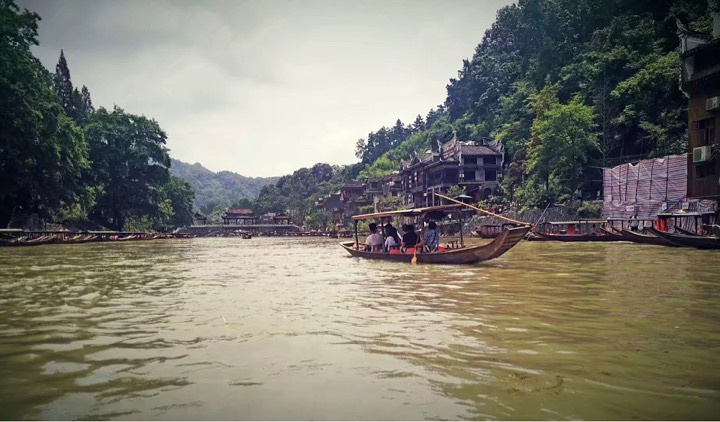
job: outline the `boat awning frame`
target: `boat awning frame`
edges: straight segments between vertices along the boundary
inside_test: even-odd
[[[693,211],[689,212],[665,212],[657,213],[658,217],[698,217],[708,215],[712,215],[716,213],[712,212],[706,212]]]
[[[399,210],[357,215],[350,217],[354,220],[363,220],[386,217],[401,216],[417,216],[428,212],[439,211],[447,211],[461,209],[467,206],[463,204],[452,204],[450,205],[446,205],[409,209]]]

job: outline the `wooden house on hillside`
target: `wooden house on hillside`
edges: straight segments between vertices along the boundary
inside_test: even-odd
[[[350,182],[341,186],[340,191],[340,197],[343,208],[344,215],[349,216],[359,214],[360,207],[372,205],[373,201],[371,197],[366,194],[366,184],[362,182]]]
[[[497,192],[502,175],[503,155],[501,147],[495,141],[480,145],[470,142],[461,142],[455,137],[441,145],[438,152],[428,152],[421,154],[416,154],[411,160],[402,162],[400,175],[402,182],[404,201],[406,206],[417,207],[440,205],[441,201],[435,194],[446,194],[451,187],[457,185],[465,188],[466,194],[476,201],[487,198]]]
[[[680,24],[678,25],[680,41],[680,52],[682,61],[681,76],[681,89],[689,99],[688,109],[689,127],[688,186],[687,193],[689,198],[711,199],[720,200],[720,15],[715,13],[713,34],[705,34],[692,31]]]

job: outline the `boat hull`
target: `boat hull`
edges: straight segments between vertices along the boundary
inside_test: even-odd
[[[471,264],[496,258],[504,254],[510,249],[520,242],[530,229],[529,227],[518,227],[505,230],[489,244],[484,245],[448,250],[441,252],[420,252],[416,254],[418,264]],[[354,257],[389,261],[410,263],[414,255],[409,253],[402,253],[394,254],[382,252],[368,252],[355,249],[354,242],[345,242],[340,244],[347,252]]]
[[[628,240],[633,242],[647,244],[663,246],[677,247],[677,245],[666,240],[660,237],[653,235],[644,234],[637,232],[630,231],[625,229],[621,229],[619,233]]]
[[[622,236],[605,232],[603,234],[593,235],[583,235],[561,234],[551,234],[547,233],[533,232],[533,234],[547,240],[553,241],[574,242],[588,242],[611,241],[622,241],[626,240]]]
[[[692,247],[700,249],[720,249],[720,239],[713,236],[694,236],[678,234],[673,234],[660,231],[654,228],[648,228],[648,230],[657,236],[679,246]]]

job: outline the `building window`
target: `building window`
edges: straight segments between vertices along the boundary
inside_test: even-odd
[[[497,172],[494,170],[486,170],[485,173],[485,181],[496,181],[497,179]]]
[[[465,181],[475,181],[475,171],[466,171],[462,173]]]
[[[699,178],[703,178],[713,176],[715,176],[715,168],[713,164],[711,163],[702,163],[696,165],[696,177]]]
[[[496,157],[492,156],[487,156],[482,158],[483,162],[488,165],[493,165],[497,164]]]
[[[694,136],[697,141],[697,146],[711,145],[715,143],[715,118],[703,119],[705,120],[696,121],[692,123],[692,127],[694,134]]]

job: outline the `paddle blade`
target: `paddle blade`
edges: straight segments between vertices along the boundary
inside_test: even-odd
[[[413,256],[413,258],[411,260],[411,264],[413,265],[417,265],[417,250],[415,250]]]

